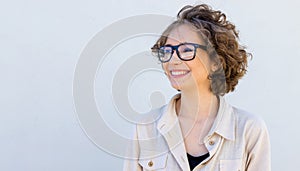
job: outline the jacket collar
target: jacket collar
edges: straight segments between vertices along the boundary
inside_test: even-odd
[[[214,133],[216,133],[225,138],[226,139],[234,141],[235,139],[235,134],[236,120],[235,115],[234,115],[232,106],[226,102],[225,98],[222,96],[218,96],[219,100],[219,107],[217,115],[212,127],[208,134],[208,136],[210,136]]]
[[[231,104],[230,106],[222,96],[218,96],[219,100],[219,107],[217,115],[212,127],[208,133],[208,137],[216,133],[225,138],[229,140],[235,140],[235,126],[236,120]],[[175,108],[176,103],[175,103],[177,99],[181,97],[180,93],[173,96],[168,105],[164,106],[161,111],[162,115],[160,119],[158,120],[157,129],[163,134],[164,134],[172,130],[176,124],[179,124],[178,119]]]

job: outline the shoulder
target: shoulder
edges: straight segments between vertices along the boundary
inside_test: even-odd
[[[165,105],[161,106],[162,107],[152,109],[148,112],[140,115],[140,117],[138,121],[138,124],[141,125],[147,125],[152,123],[152,124],[158,121],[162,116],[164,112],[165,114],[165,112],[167,105]]]
[[[265,122],[261,115],[250,112],[243,109],[242,109],[235,107],[231,107],[233,108],[233,112],[235,116],[239,122],[243,122],[249,124],[254,124],[265,125]]]
[[[144,134],[144,132],[149,132],[155,131],[156,128],[158,123],[161,119],[165,112],[167,105],[164,105],[158,108],[153,109],[146,113],[142,115],[136,124],[137,131],[142,134]]]
[[[265,132],[267,132],[267,128],[266,124],[264,120],[260,115],[252,113],[242,109],[236,107],[232,107],[234,116],[235,116],[237,125],[238,128],[242,128],[246,133],[250,135],[253,134],[259,134]]]

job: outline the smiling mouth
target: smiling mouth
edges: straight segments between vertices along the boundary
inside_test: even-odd
[[[183,70],[185,71],[180,70],[182,71],[170,71],[170,75],[174,77],[181,77],[186,75],[191,71]]]

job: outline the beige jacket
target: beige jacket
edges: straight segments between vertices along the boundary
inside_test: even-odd
[[[193,171],[271,171],[270,152],[270,145],[268,132],[264,121],[257,116],[231,106],[227,103],[223,97],[220,97],[220,104],[218,113],[212,127],[204,141],[209,152],[210,156],[194,168]],[[125,160],[124,165],[124,171],[190,171],[190,168],[178,118],[175,111],[175,100],[181,96],[177,93],[171,100],[169,104],[152,111],[153,116],[161,117],[157,119],[154,118],[145,120],[145,124],[137,124],[134,137],[138,140],[132,143],[127,153],[131,159]]]

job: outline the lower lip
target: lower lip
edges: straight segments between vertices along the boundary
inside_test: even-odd
[[[185,76],[189,74],[190,72],[190,71],[184,74],[178,75],[172,75],[170,72],[170,76],[173,78],[180,78]]]

